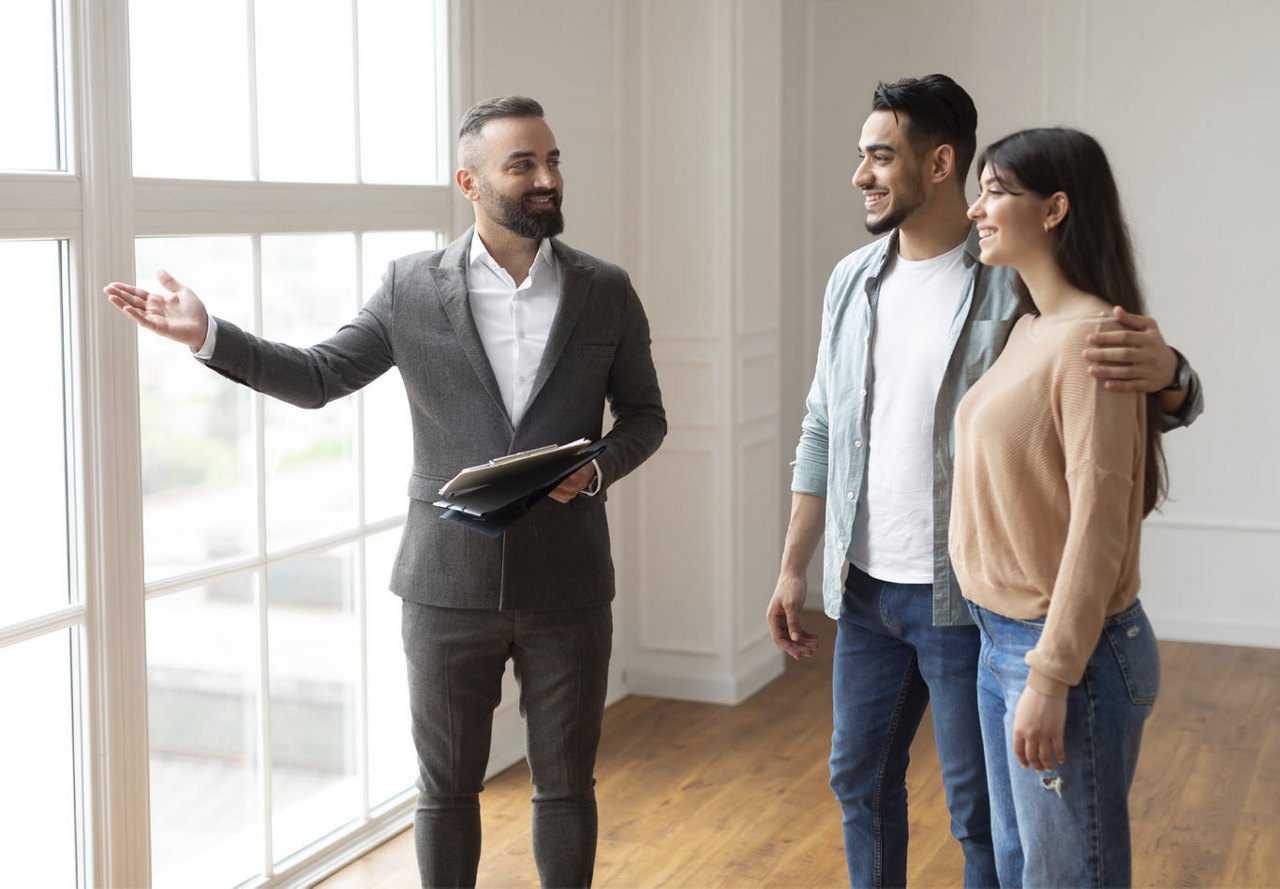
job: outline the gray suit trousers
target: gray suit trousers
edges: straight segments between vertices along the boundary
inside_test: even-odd
[[[412,729],[419,762],[419,798],[415,818],[415,841],[422,886],[475,886],[479,861],[481,830],[479,799],[490,750],[492,718],[501,696],[501,682],[507,660],[512,659],[520,689],[519,706],[526,725],[526,749],[533,786],[533,852],[543,887],[590,886],[594,863],[597,823],[593,773],[605,700],[612,639],[612,619],[610,605],[560,610],[514,611],[442,608],[404,600],[402,631],[408,666]]]

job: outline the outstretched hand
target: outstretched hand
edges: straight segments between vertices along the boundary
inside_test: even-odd
[[[1091,334],[1088,338],[1089,347],[1081,353],[1089,365],[1089,373],[1095,377],[1102,378],[1106,389],[1120,392],[1136,391],[1154,393],[1173,383],[1177,368],[1177,358],[1173,351],[1165,342],[1154,318],[1130,313],[1118,306],[1113,309],[1114,317],[1125,329]]]
[[[167,292],[155,293],[134,286],[116,282],[107,285],[104,290],[110,302],[139,325],[160,335],[184,344],[196,351],[202,346],[208,333],[209,319],[204,305],[197,295],[163,270],[159,270],[156,276]]]

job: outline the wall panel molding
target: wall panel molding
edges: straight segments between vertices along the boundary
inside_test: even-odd
[[[777,528],[760,527],[752,512],[760,503],[777,512],[781,476],[762,464],[777,460],[780,335],[779,271],[781,3],[777,0],[631,0],[628,9],[636,82],[625,92],[637,103],[630,116],[638,128],[625,164],[636,169],[638,220],[634,240],[652,325],[655,358],[668,404],[669,435],[648,473],[651,483],[641,500],[636,564],[637,600],[628,604],[627,685],[635,691],[733,703],[781,671],[777,652],[759,650],[763,620],[745,618],[745,611],[764,613],[755,577],[762,573],[760,558],[778,546]]]

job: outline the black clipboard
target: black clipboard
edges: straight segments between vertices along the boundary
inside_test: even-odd
[[[464,470],[441,489],[442,498],[433,503],[443,509],[440,519],[457,523],[491,537],[498,537],[571,474],[597,457],[607,446],[582,440],[566,446],[554,446],[514,455]]]

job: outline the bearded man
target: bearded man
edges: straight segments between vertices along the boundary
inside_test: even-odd
[[[479,801],[506,661],[513,660],[526,724],[526,747],[533,785],[533,850],[543,886],[590,885],[598,830],[593,778],[611,653],[614,577],[604,505],[606,489],[654,453],[667,431],[645,313],[625,271],[555,240],[563,228],[561,152],[536,100],[510,95],[481,103],[467,111],[459,127],[457,185],[473,206],[476,224],[445,249],[415,254],[394,261],[363,311],[326,341],[306,349],[265,341],[208,314],[195,293],[161,271],[164,295],[117,283],[105,288],[112,303],[143,327],[188,345],[210,368],[239,383],[298,406],[315,408],[361,388],[395,365],[404,381],[413,422],[414,450],[407,518],[390,588],[403,599],[402,636],[408,663],[413,732],[419,764],[415,843],[423,886],[475,886],[481,836]],[[581,438],[603,441],[606,448],[496,539],[440,519],[436,493],[458,470],[502,455]],[[606,403],[615,422],[601,440]]]

